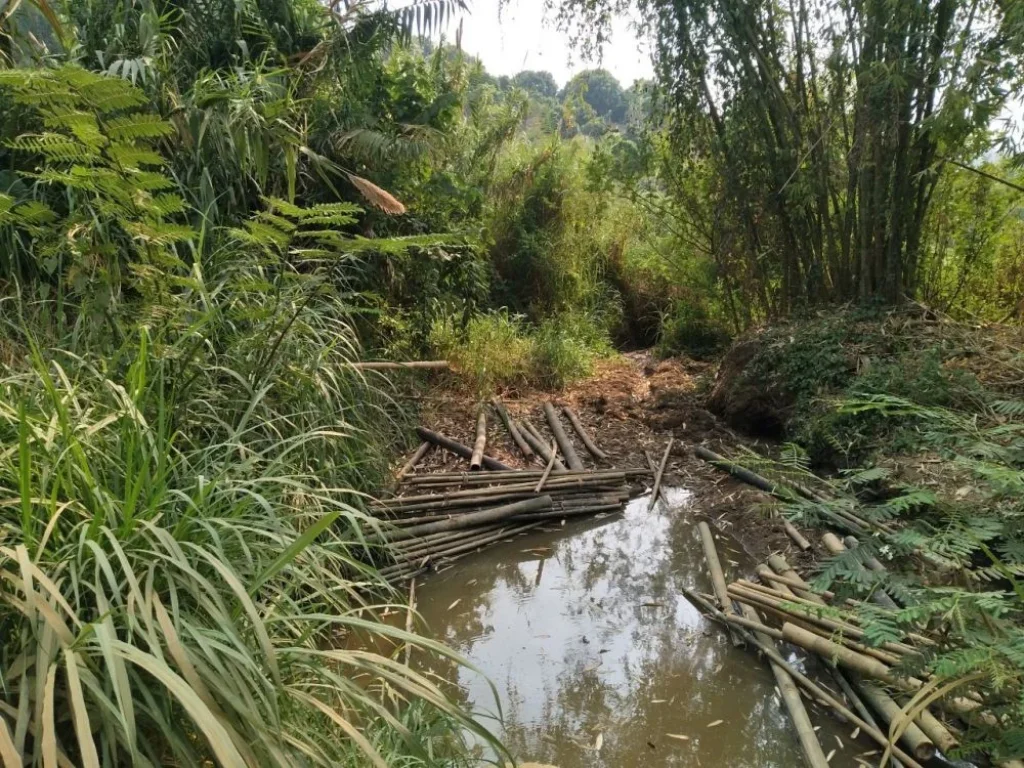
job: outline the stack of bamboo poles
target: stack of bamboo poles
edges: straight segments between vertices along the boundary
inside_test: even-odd
[[[536,528],[548,521],[621,511],[628,500],[639,491],[633,481],[649,471],[631,470],[570,470],[554,473],[537,470],[426,474],[407,478],[402,495],[373,502],[369,510],[383,523],[381,532],[368,535],[370,543],[388,543],[396,562],[383,570],[383,575],[391,581],[403,580],[485,546]]]
[[[956,732],[929,709],[941,709],[947,717],[993,718],[977,697],[946,695],[925,706],[913,697],[929,693],[936,681],[905,675],[896,668],[926,653],[936,640],[911,631],[894,641],[868,645],[864,630],[854,610],[858,601],[842,600],[829,591],[814,591],[782,557],[775,555],[757,568],[758,581],[739,579],[727,582],[718,558],[711,530],[705,522],[699,525],[715,595],[686,591],[689,598],[722,623],[738,638],[764,653],[772,667],[797,730],[807,763],[812,768],[826,768],[827,764],[799,697],[792,689],[798,687],[810,698],[825,704],[883,747],[896,764],[913,767],[932,759],[938,750],[946,754],[958,745]],[[777,641],[785,642],[819,658],[836,679],[845,696],[835,695],[788,664],[774,647]],[[772,617],[772,626],[761,617]]]
[[[487,410],[481,406],[477,411],[473,446],[467,445],[422,426],[416,430],[423,442],[396,476],[400,492],[372,503],[369,510],[379,523],[366,529],[368,543],[386,545],[395,561],[381,571],[391,581],[402,581],[492,544],[535,529],[548,521],[622,511],[626,502],[641,490],[636,481],[651,473],[645,469],[585,468],[553,404],[545,403],[542,411],[553,438],[550,445],[527,419],[514,420],[501,403],[495,400],[490,403],[525,460],[543,463],[544,468],[516,470],[487,454]],[[414,474],[418,464],[434,446],[468,460],[470,471]],[[598,462],[607,463],[608,455],[599,448],[570,407],[561,410],[584,447]]]

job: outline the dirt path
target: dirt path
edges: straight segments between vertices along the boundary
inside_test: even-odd
[[[795,565],[806,561],[782,530],[781,521],[771,514],[771,500],[763,493],[732,479],[692,455],[693,445],[701,444],[730,453],[741,445],[764,451],[765,444],[737,435],[703,407],[714,380],[716,366],[683,358],[654,361],[648,352],[634,352],[599,363],[592,376],[564,390],[555,392],[532,390],[506,394],[503,400],[510,413],[519,418],[525,416],[550,440],[541,405],[546,401],[573,407],[598,445],[609,454],[609,467],[647,467],[646,451],[658,460],[670,435],[675,438],[664,484],[686,487],[695,493],[695,503],[689,508],[737,538],[758,563],[772,552],[780,552]],[[475,433],[476,404],[462,394],[439,388],[424,398],[421,423],[471,446]],[[488,421],[487,454],[517,468],[529,467],[499,420],[491,415]],[[468,463],[444,451],[431,451],[420,466],[419,471],[451,471],[465,469]],[[587,466],[597,466],[576,439],[577,452]]]

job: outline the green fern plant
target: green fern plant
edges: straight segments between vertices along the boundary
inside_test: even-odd
[[[32,276],[62,282],[81,297],[103,307],[127,285],[150,294],[164,290],[160,275],[183,265],[175,246],[196,236],[186,217],[188,210],[172,179],[163,172],[166,161],[159,150],[159,142],[173,132],[173,125],[145,109],[146,96],[126,81],[67,66],[52,70],[0,70],[0,88],[29,116],[35,130],[10,138],[4,145],[12,152],[22,178],[32,183],[24,200],[8,195],[0,204],[0,226],[13,230],[23,250],[21,268]]]

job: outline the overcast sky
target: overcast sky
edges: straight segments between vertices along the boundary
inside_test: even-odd
[[[559,31],[553,19],[545,19],[544,0],[510,0],[499,16],[497,0],[471,0],[469,16],[464,17],[462,47],[468,53],[480,58],[491,75],[512,75],[524,69],[548,70],[562,86],[577,72],[596,66],[593,62],[581,61],[577,52],[571,49],[567,36]],[[653,77],[649,47],[641,43],[627,21],[616,20],[612,39],[605,49],[601,66],[608,70],[627,88],[635,79]],[[449,40],[455,36],[453,28],[448,31]]]

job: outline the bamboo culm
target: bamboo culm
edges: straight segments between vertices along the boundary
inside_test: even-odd
[[[532,459],[534,454],[532,449],[524,439],[514,421],[510,417],[506,409],[502,403],[496,398],[491,400],[491,404],[499,416],[517,447],[527,460]]]
[[[579,470],[584,468],[574,448],[563,427],[553,406],[550,402],[544,402],[543,411],[553,435],[569,468]]]
[[[472,459],[473,449],[443,435],[420,426],[416,430],[421,439],[437,445],[454,454],[466,459]],[[511,471],[511,467],[491,457],[482,456],[481,461],[482,467],[492,470],[502,470]]]
[[[609,458],[606,452],[599,448],[594,442],[577,415],[569,406],[564,406],[562,409],[576,433],[580,438],[588,452],[597,460],[605,461]]]

